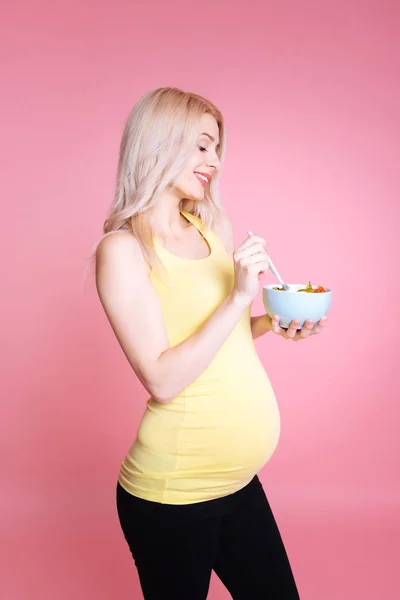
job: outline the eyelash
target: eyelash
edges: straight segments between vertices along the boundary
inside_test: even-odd
[[[207,152],[207,149],[201,146],[198,146],[200,151],[203,152]]]

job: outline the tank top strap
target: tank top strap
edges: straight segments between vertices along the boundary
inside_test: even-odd
[[[210,229],[206,229],[203,223],[200,218],[187,211],[181,210],[181,214],[195,226],[206,240],[210,247],[214,257],[221,256],[226,257],[228,256],[225,248],[222,242],[215,232]]]

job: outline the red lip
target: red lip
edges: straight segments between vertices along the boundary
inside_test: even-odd
[[[203,188],[206,188],[208,184],[208,182],[200,178],[197,178],[198,181]]]
[[[204,176],[209,180],[207,181],[210,181],[212,177],[211,174],[200,172],[193,172]]]

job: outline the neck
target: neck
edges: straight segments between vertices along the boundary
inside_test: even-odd
[[[188,222],[181,214],[180,204],[181,199],[171,195],[160,199],[156,207],[152,211],[152,219],[154,231],[156,234],[161,233],[166,236],[180,237],[183,230],[189,226]]]

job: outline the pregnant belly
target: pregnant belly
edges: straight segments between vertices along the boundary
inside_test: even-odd
[[[274,396],[259,398],[247,398],[244,404],[230,401],[226,409],[217,416],[213,410],[206,418],[205,428],[198,429],[196,437],[191,435],[192,429],[191,424],[196,428],[189,415],[186,421],[186,425],[182,432],[182,446],[187,454],[187,464],[196,459],[198,466],[218,470],[242,470],[256,473],[269,459],[275,450],[280,435],[280,421],[278,408]],[[181,468],[185,467],[185,456],[178,462]]]
[[[203,396],[199,394],[177,398],[169,405],[161,405],[154,402],[150,402],[138,432],[139,453],[147,453],[147,466],[154,474],[162,472],[174,473],[179,476],[192,473],[216,473],[243,472],[243,479],[258,471],[271,457],[278,442],[280,431],[280,416],[275,396],[268,380],[263,380],[263,386],[246,386],[246,390],[235,389],[235,393],[230,392],[211,396]],[[149,465],[148,459],[152,458],[153,466]]]

